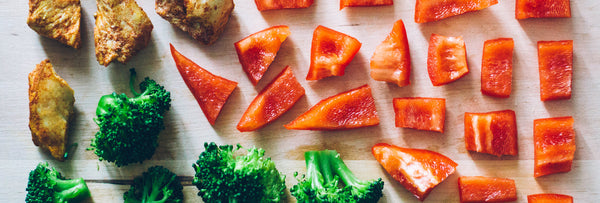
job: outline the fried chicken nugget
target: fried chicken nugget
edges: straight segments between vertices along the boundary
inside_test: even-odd
[[[134,0],[97,0],[97,12],[95,16],[94,38],[95,44],[95,51],[98,62],[102,65],[107,66],[115,59],[122,63],[126,63],[136,52],[146,47],[150,40],[151,34],[153,27],[152,23],[142,8],[140,8]]]
[[[81,8],[79,0],[29,0],[29,14],[27,20],[28,26],[39,34],[46,37],[50,38],[77,49],[80,45],[80,28]]]
[[[156,0],[155,3],[157,14],[182,30],[189,33],[193,38],[207,45],[213,44],[219,37],[223,31],[225,26],[227,23],[234,8],[233,0]]]
[[[29,101],[30,117],[29,127],[31,131],[34,144],[49,151],[54,158],[64,162],[67,142],[67,133],[70,120],[74,112],[74,92],[67,83],[67,82],[57,75],[48,59],[46,59],[36,66],[36,67],[29,75]]]

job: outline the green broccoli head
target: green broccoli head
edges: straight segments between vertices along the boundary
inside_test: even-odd
[[[124,193],[124,203],[179,203],[183,201],[183,193],[182,191],[183,187],[180,181],[177,179],[176,174],[161,166],[155,166],[151,167],[139,177],[135,178],[130,190]]]
[[[130,98],[123,94],[112,93],[101,97],[96,110],[97,117],[94,119],[99,127],[99,129],[91,143],[91,146],[100,160],[105,160],[109,162],[113,162],[118,166],[127,165],[131,163],[140,163],[152,157],[158,145],[158,134],[164,129],[163,114],[169,110],[171,101],[169,92],[153,80],[146,78],[139,86],[142,93],[138,93],[133,89],[136,74],[133,68],[131,70],[130,87],[135,97]]]
[[[57,203],[76,202],[90,196],[90,192],[85,182],[82,178],[70,180],[65,178],[55,169],[50,167],[48,163],[39,163],[35,169],[30,172],[29,177],[28,184],[26,189],[27,193],[25,202],[30,203]]]
[[[241,146],[224,145],[219,146],[213,142],[204,144],[205,151],[201,153],[198,160],[193,166],[196,173],[192,183],[200,190],[198,194],[207,203],[215,202],[280,202],[285,192],[285,176],[279,173],[273,161],[264,157],[265,150],[258,148],[251,148],[246,155],[235,156],[235,152],[241,148]]]
[[[300,176],[295,172],[295,175],[298,180],[298,184],[293,186],[290,190],[292,195],[296,198],[298,202],[311,203],[329,203],[340,202],[363,203],[368,203],[377,202],[382,196],[384,182],[380,178],[376,180],[364,181],[357,178],[349,169],[345,164],[336,151],[332,150],[325,150],[321,151],[309,151],[305,153],[305,158],[307,169],[306,175]],[[338,185],[339,181],[344,183],[343,188]]]

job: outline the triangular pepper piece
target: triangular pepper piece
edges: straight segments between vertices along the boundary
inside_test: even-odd
[[[322,26],[318,26],[313,33],[311,52],[311,61],[309,71],[305,80],[318,80],[326,77],[335,76],[340,76],[344,75],[345,68],[351,61],[359,50],[362,44],[356,39],[343,33]]]
[[[186,84],[194,96],[210,124],[214,125],[215,121],[224,105],[231,94],[236,87],[238,83],[212,74],[181,54],[170,44],[170,49],[178,70]]]
[[[280,26],[276,26],[257,32],[235,43],[234,43],[238,57],[244,71],[254,86],[263,76],[275,58],[282,44],[290,34],[289,27],[284,25]]]
[[[290,109],[305,93],[304,89],[297,80],[289,66],[287,66],[270,84],[261,91],[251,103],[243,115],[236,128],[241,132],[256,130],[275,120]]]
[[[379,120],[375,106],[374,99],[372,96],[370,87],[367,84],[358,88],[324,99],[315,105],[306,112],[284,127],[288,129],[303,130],[336,130],[357,128],[377,125],[379,124]]]
[[[410,52],[405,28],[402,20],[395,21],[395,23],[391,32],[382,43],[378,45],[370,61],[371,76],[374,80],[390,82],[394,83],[401,87],[406,86],[410,84],[410,73],[411,69]]]
[[[449,158],[439,153],[427,150],[404,148],[384,143],[380,143],[372,146],[372,153],[375,158],[390,175],[412,193],[422,202],[434,188],[452,174],[454,173],[458,164]]]
[[[415,6],[415,23],[423,23],[435,21],[469,12],[481,10],[489,7],[493,5],[498,4],[498,0],[417,0]]]

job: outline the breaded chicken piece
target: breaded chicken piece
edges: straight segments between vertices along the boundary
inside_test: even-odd
[[[79,48],[80,44],[80,28],[81,8],[79,0],[29,0],[29,14],[27,19],[27,23],[30,28],[41,35],[58,41],[74,48]]]
[[[96,20],[94,30],[95,51],[98,62],[102,65],[107,66],[115,59],[122,63],[126,63],[136,52],[146,47],[150,40],[152,30],[153,26],[150,20],[142,8],[140,8],[134,0],[97,0],[97,13],[94,15]]]
[[[207,45],[213,44],[219,37],[223,31],[225,26],[227,23],[234,8],[233,0],[156,0],[155,4],[157,14],[184,31],[189,33],[193,38]]]
[[[64,161],[64,155],[66,151],[67,139],[67,133],[70,119],[74,112],[74,92],[67,83],[67,82],[57,75],[48,59],[46,59],[36,66],[36,67],[29,75],[29,98],[30,120],[29,125],[32,135],[32,139],[35,145],[48,150],[54,158],[60,161]]]

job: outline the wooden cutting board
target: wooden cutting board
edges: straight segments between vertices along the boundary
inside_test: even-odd
[[[419,202],[411,194],[389,176],[372,157],[369,148],[380,141],[406,147],[428,149],[442,153],[459,163],[457,171],[434,190],[424,202],[458,202],[457,180],[459,176],[481,175],[510,178],[516,180],[519,202],[525,202],[527,195],[537,193],[560,193],[572,195],[576,202],[593,202],[600,199],[600,179],[596,174],[600,164],[600,153],[594,149],[600,146],[600,115],[600,73],[596,70],[600,64],[600,28],[598,24],[600,3],[593,0],[571,1],[572,18],[515,20],[514,15],[514,0],[507,0],[484,10],[425,24],[414,24],[414,0],[396,0],[394,6],[339,9],[337,0],[317,0],[310,8],[259,12],[251,0],[237,0],[234,12],[221,38],[212,46],[202,45],[158,16],[154,11],[154,2],[150,0],[138,2],[154,23],[151,43],[127,64],[114,63],[108,67],[100,66],[95,60],[93,40],[94,13],[96,9],[95,1],[82,1],[82,46],[78,51],[39,36],[25,25],[28,8],[26,1],[0,1],[0,40],[3,47],[0,52],[2,78],[0,82],[0,181],[0,202],[20,202],[24,200],[28,174],[38,162],[48,161],[69,177],[85,177],[91,190],[93,202],[121,202],[130,180],[152,165],[164,165],[184,178],[185,202],[198,202],[197,189],[189,184],[194,173],[191,166],[203,149],[203,142],[261,146],[287,176],[287,185],[291,187],[295,182],[293,171],[305,172],[303,151],[335,148],[357,176],[363,179],[383,178],[385,182],[384,195],[380,202]],[[159,148],[151,161],[119,168],[109,163],[98,161],[96,155],[86,149],[98,128],[93,120],[99,96],[113,92],[128,92],[128,68],[136,67],[138,75],[153,78],[172,92],[172,108],[166,116],[166,128],[161,135]],[[50,58],[56,70],[75,90],[76,114],[70,134],[70,142],[79,144],[68,161],[58,162],[32,144],[28,123],[27,75],[38,62]],[[372,88],[381,122],[380,126],[344,131],[288,131],[282,126],[322,99],[368,83]],[[577,149],[572,172],[533,179],[533,119],[572,115],[575,119]],[[463,122],[464,112],[484,112],[505,109],[516,110],[519,136],[519,156],[497,158],[493,156],[467,152],[464,145]],[[306,95],[288,112],[276,121],[256,132],[240,133],[234,128],[249,103],[286,65],[290,65],[306,91]],[[176,69],[168,48],[171,42],[180,52],[211,72],[239,82],[238,88],[233,93],[214,126],[209,124]],[[344,76],[309,82],[303,79],[308,70],[312,32],[320,24],[357,38],[363,47],[347,68]],[[574,39],[573,96],[571,100],[540,102],[536,42],[542,40],[565,40]],[[412,64],[411,86],[402,88],[370,79],[368,63],[375,47],[384,39],[397,19],[404,19],[410,45]],[[270,69],[256,87],[251,84],[239,64],[233,43],[253,33],[275,25],[288,25],[292,33],[283,45]],[[509,99],[500,99],[483,96],[480,92],[480,70],[483,41],[501,37],[512,37],[515,42],[514,59],[513,92]],[[450,36],[463,36],[466,42],[470,73],[456,82],[440,87],[433,87],[427,75],[426,64],[428,40],[432,33]],[[445,134],[398,128],[394,126],[393,98],[410,96],[447,98]]]

